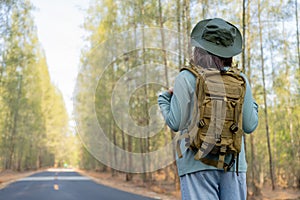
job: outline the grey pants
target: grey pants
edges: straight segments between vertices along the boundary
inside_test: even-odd
[[[180,177],[180,181],[181,189],[182,200],[246,200],[247,194],[246,177],[246,173],[239,173],[238,177],[235,172],[226,172],[218,170],[207,170],[205,171],[201,171],[194,173],[184,175]]]

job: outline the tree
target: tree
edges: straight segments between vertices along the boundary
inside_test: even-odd
[[[263,89],[264,106],[265,120],[266,132],[268,148],[269,159],[270,175],[272,183],[272,188],[274,191],[275,187],[275,183],[273,169],[273,163],[271,147],[270,140],[269,128],[268,111],[267,97],[266,86],[265,76],[264,65],[264,54],[262,42],[262,30],[263,32],[261,21],[261,15],[262,11],[261,7],[260,0],[258,2],[258,14],[259,32],[260,49],[261,55],[261,69],[262,73]]]
[[[298,65],[300,71],[300,49],[299,34],[299,24],[298,20],[299,22],[298,15],[298,2],[299,1],[295,0],[295,11],[296,31],[297,41],[297,45],[298,61]]]
[[[32,4],[28,1],[23,0],[7,1],[1,2],[1,9],[6,9],[5,13],[5,25],[1,26],[1,33],[4,39],[0,41],[1,48],[0,52],[1,58],[0,66],[1,70],[0,92],[1,90],[0,106],[1,110],[0,125],[1,134],[0,147],[1,154],[0,158],[1,164],[0,168],[17,170],[32,169],[48,166],[53,166],[55,158],[59,153],[62,147],[66,146],[65,144],[57,145],[58,138],[63,139],[68,133],[68,119],[61,94],[51,83],[45,58],[37,37],[36,30],[31,12],[33,8]],[[69,155],[64,155],[59,159],[66,159]]]

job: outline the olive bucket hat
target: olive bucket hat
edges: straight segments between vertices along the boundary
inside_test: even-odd
[[[219,18],[215,18],[213,19],[206,19],[199,22],[196,25],[193,29],[191,35],[191,42],[192,46],[199,47],[215,55],[226,58],[229,58],[239,54],[242,50],[242,37],[240,32],[237,27],[230,23]]]

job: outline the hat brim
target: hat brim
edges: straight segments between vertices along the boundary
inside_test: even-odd
[[[217,45],[217,44],[206,40],[202,38],[204,28],[207,23],[213,19],[207,19],[199,22],[193,29],[191,35],[191,45],[194,46],[199,47],[213,54],[221,57],[228,58],[232,57],[241,53],[242,49],[242,37],[240,32],[237,27],[227,22],[227,23],[231,25],[237,29],[237,33],[234,42],[231,46],[227,46],[227,47],[221,45]]]

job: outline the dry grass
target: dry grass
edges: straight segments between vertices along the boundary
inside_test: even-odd
[[[273,191],[271,188],[272,187],[264,187],[262,190],[262,196],[257,198],[264,200],[300,200],[300,192],[299,190],[291,189],[285,189],[277,188],[277,189]]]
[[[4,170],[6,171],[1,171],[0,174],[0,189],[2,189],[11,183],[17,180],[18,179],[28,176],[29,176],[37,172],[38,171],[21,172],[17,172],[10,170]]]

